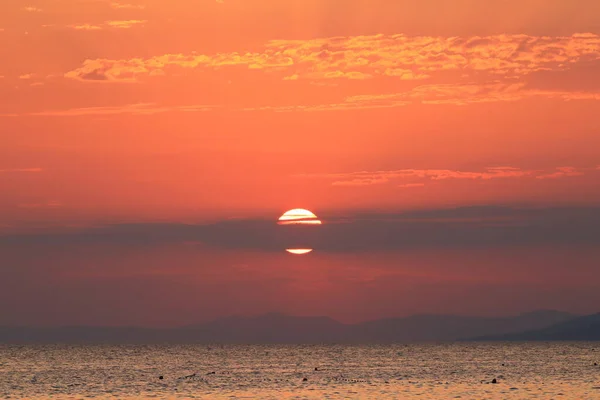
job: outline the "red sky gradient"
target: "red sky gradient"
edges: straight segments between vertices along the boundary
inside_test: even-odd
[[[597,239],[600,191],[600,5],[597,0],[397,0],[11,0],[0,4],[0,273],[0,301],[0,324],[130,324],[175,325],[228,315],[279,311],[303,315],[323,314],[349,321],[425,312],[504,314],[546,307],[589,313],[600,300]],[[255,233],[240,221],[274,221],[286,210],[301,207],[314,211],[324,224],[351,224],[343,252],[335,229],[312,241],[316,251],[301,258],[275,251],[264,241],[241,245],[241,236]],[[186,235],[145,244],[135,240],[136,231],[121,235],[122,226],[152,224],[218,226],[202,240]],[[421,210],[455,210],[441,218],[434,212],[417,218],[418,242],[391,241],[384,225]],[[438,237],[440,229],[462,231],[465,217],[473,219],[464,242],[448,243]],[[106,226],[119,232],[118,240],[92,240],[88,237]],[[230,237],[208,244],[227,221],[234,221]],[[492,234],[486,230],[499,219],[515,229]],[[361,234],[387,243],[361,246]],[[376,228],[363,221],[375,214]],[[476,241],[481,229],[485,244]]]

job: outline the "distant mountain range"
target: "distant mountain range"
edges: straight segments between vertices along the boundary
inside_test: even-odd
[[[110,327],[72,326],[45,328],[19,327],[0,327],[0,343],[221,343],[397,343],[420,342],[444,342],[476,338],[475,340],[594,340],[600,340],[600,314],[584,317],[557,311],[545,310],[527,313],[512,317],[472,317],[441,315],[417,315],[409,317],[383,319],[355,324],[343,324],[328,317],[298,317],[275,313],[252,317],[228,317],[205,323],[169,329],[162,329],[135,327]]]
[[[473,340],[490,341],[600,341],[600,313],[591,315],[579,317],[571,319],[543,328],[528,330],[521,332],[506,334],[497,334],[473,338]]]

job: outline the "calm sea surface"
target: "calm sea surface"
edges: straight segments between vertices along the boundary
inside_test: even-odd
[[[306,398],[321,399],[349,398],[358,399],[453,399],[600,399],[600,365],[600,343],[570,343],[554,344],[541,343],[537,344],[477,344],[346,346],[342,345],[304,346],[208,346],[204,345],[158,346],[16,346],[0,345],[0,398],[52,398],[56,399],[101,398],[137,398],[302,399]],[[495,378],[498,384],[489,383]]]

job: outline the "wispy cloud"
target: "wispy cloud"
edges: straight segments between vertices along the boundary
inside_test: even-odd
[[[403,92],[380,94],[368,94],[348,96],[342,102],[307,105],[267,106],[246,108],[247,111],[267,111],[282,112],[305,111],[326,111],[401,107],[413,104],[440,105],[453,105],[460,106],[478,103],[512,102],[530,98],[544,98],[565,101],[600,101],[600,93],[594,92],[573,92],[565,91],[528,89],[525,83],[509,83],[498,81],[479,84],[473,83],[449,84],[434,84],[422,85]]]
[[[146,7],[145,5],[139,4],[133,4],[116,2],[112,2],[109,4],[111,8],[116,9],[145,9]]]
[[[345,111],[363,109],[392,108],[406,106],[412,104],[412,102],[403,100],[377,101],[347,101],[325,104],[301,105],[271,106],[246,107],[241,110],[246,111],[262,111],[285,112],[300,112],[298,111],[309,112],[336,111]]]
[[[35,6],[26,6],[25,8],[24,6],[22,10],[28,12],[40,12],[44,11],[42,9]]]
[[[36,173],[41,172],[44,170],[41,168],[6,168],[4,169],[0,169],[0,173]]]
[[[400,250],[422,248],[474,248],[494,246],[549,244],[586,244],[596,246],[600,241],[600,209],[583,207],[535,208],[522,209],[491,206],[480,206],[454,209],[436,209],[401,212],[346,212],[342,223],[338,223],[335,215],[323,219],[325,229],[316,236],[313,230],[286,230],[269,220],[224,220],[204,225],[188,224],[127,224],[85,228],[64,232],[0,236],[0,245],[12,246],[16,244],[39,243],[60,245],[78,243],[112,243],[131,246],[155,246],[161,243],[174,243],[199,242],[208,247],[231,249],[254,249],[279,252],[300,242],[308,248],[331,252],[355,252],[385,250]]]
[[[85,23],[68,25],[67,28],[77,30],[90,31],[94,31],[106,29],[128,29],[139,26],[143,26],[148,20],[112,20],[110,21],[106,21],[101,24],[95,24]]]
[[[274,106],[243,107],[236,110],[245,111],[302,112],[335,111],[347,111],[351,110],[402,107],[414,104],[439,105],[443,104],[459,106],[476,103],[506,102],[535,97],[541,97],[566,101],[584,100],[593,101],[600,101],[600,93],[567,92],[530,90],[524,89],[524,84],[505,84],[496,82],[487,84],[456,84],[422,85],[406,92],[387,94],[350,96],[337,103]],[[0,114],[5,117],[22,115],[37,116],[60,116],[114,114],[152,114],[171,111],[208,111],[219,107],[215,105],[198,105],[166,106],[153,103],[138,103],[120,106],[75,108],[66,110],[52,110],[19,114]],[[123,83],[136,83],[134,73],[127,78],[123,75],[115,79]],[[106,75],[86,76],[86,81],[93,82],[103,82]],[[26,74],[19,78],[25,80],[34,78],[34,74]],[[556,171],[559,176],[575,173],[566,171]],[[152,74],[160,74],[159,70],[154,70]],[[339,185],[352,185],[349,181]],[[41,85],[40,82],[32,85]]]
[[[330,180],[332,186],[369,186],[410,179],[413,182],[397,184],[396,186],[402,188],[424,187],[425,182],[414,182],[416,180],[429,181],[460,180],[481,180],[486,181],[498,179],[532,178],[545,179],[578,176],[584,173],[573,167],[560,167],[552,172],[533,170],[526,170],[514,167],[502,166],[504,167],[489,167],[479,171],[468,171],[445,169],[408,169],[338,173],[306,174],[295,175],[295,177],[302,178],[321,179]]]
[[[574,167],[558,167],[555,172],[540,175],[535,178],[540,179],[555,179],[567,177],[581,176],[585,174],[581,171],[580,171]]]
[[[337,79],[341,78],[355,80],[362,80],[369,79],[373,78],[373,75],[367,73],[356,71],[352,71],[346,72],[339,70],[335,71],[330,71],[323,74],[322,79]],[[297,76],[299,75],[294,75]]]
[[[522,77],[538,71],[565,71],[579,63],[598,60],[600,56],[600,36],[590,33],[580,33],[569,36],[498,35],[482,37],[447,37],[387,35],[336,37],[307,40],[275,40],[267,42],[262,50],[253,52],[244,51],[209,54],[167,54],[144,59],[139,58],[118,60],[108,59],[86,60],[82,66],[65,74],[69,78],[84,79],[88,76],[104,75],[106,80],[118,80],[120,76],[129,76],[133,71],[137,79],[147,76],[155,69],[162,69],[166,66],[185,68],[216,68],[236,66],[282,74],[281,78],[295,76],[299,79],[313,80],[339,78],[393,77],[406,80],[416,80],[425,79],[436,73],[452,71],[470,76],[485,74],[491,77]]]
[[[426,104],[445,104],[464,105],[474,103],[501,102],[514,101],[532,97],[542,97],[566,100],[600,100],[600,93],[590,92],[577,92],[542,90],[536,90],[528,89],[524,83],[508,83],[497,81],[481,84],[470,83],[462,84],[436,84],[419,86],[409,91],[390,94],[368,95],[362,95],[347,97],[345,101],[351,103],[371,104],[369,103],[393,104],[399,101],[405,101],[420,102]]]
[[[110,27],[118,28],[123,29],[128,29],[137,26],[145,24],[148,20],[114,20],[112,21],[106,21],[105,24],[106,25]]]
[[[388,182],[390,178],[384,174],[375,174],[371,175],[367,174],[356,174],[356,177],[349,176],[348,179],[345,179],[332,182],[332,186],[366,186],[379,184]]]
[[[155,103],[137,103],[117,106],[88,107],[65,109],[67,110],[51,110],[22,114],[10,114],[0,115],[13,117],[22,116],[36,116],[59,117],[68,117],[98,115],[148,115],[169,112],[203,112],[215,109],[218,106],[208,105],[192,105],[170,106],[162,106]]]
[[[51,208],[58,208],[63,207],[63,203],[56,201],[47,201],[49,202],[41,203],[22,203],[17,205],[18,208],[33,209],[45,208],[43,209]]]
[[[101,30],[103,26],[99,25],[95,25],[86,23],[82,24],[78,24],[70,25],[68,27],[72,29],[79,30]]]
[[[600,92],[557,89],[538,89],[527,83],[524,78],[536,72],[566,71],[579,64],[600,63],[600,36],[588,32],[569,36],[498,35],[482,37],[438,37],[391,35],[356,36],[305,40],[276,40],[267,42],[261,51],[249,52],[242,51],[213,54],[168,54],[147,58],[115,59],[88,59],[79,67],[64,74],[65,78],[88,82],[137,82],[151,77],[180,73],[179,69],[204,69],[241,68],[261,71],[278,76],[284,81],[305,81],[316,84],[345,80],[385,79],[421,83],[417,86],[396,92],[351,95],[329,103],[246,106],[242,110],[284,112],[344,111],[362,109],[402,107],[413,104],[444,105],[465,105],[477,103],[510,102],[533,98],[544,98],[562,101],[600,101]],[[462,78],[460,83],[423,83],[443,76],[450,71]],[[80,29],[94,30],[101,27],[84,25]],[[117,27],[122,24],[113,24],[106,27]]]

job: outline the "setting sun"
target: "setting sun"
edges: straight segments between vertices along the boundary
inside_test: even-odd
[[[302,225],[306,224],[313,225],[318,225],[322,224],[315,214],[308,210],[304,209],[293,209],[284,213],[278,220],[278,224],[283,225],[297,224]]]
[[[292,254],[297,255],[302,255],[307,254],[313,251],[313,249],[286,249],[286,251]]]

